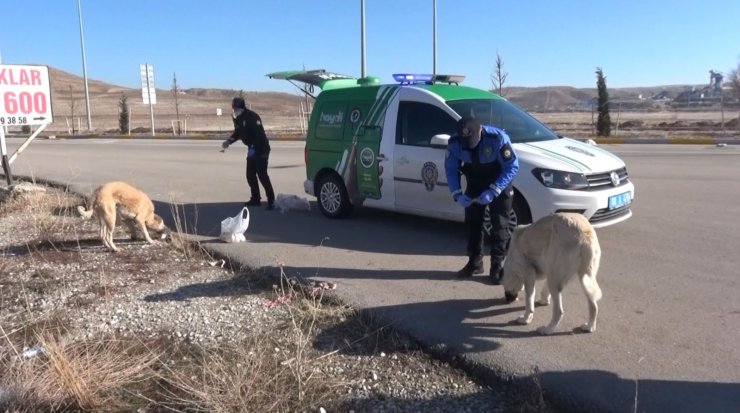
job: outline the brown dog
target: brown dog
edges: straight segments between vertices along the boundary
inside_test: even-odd
[[[119,251],[113,241],[113,235],[117,220],[120,216],[126,224],[133,239],[138,229],[148,243],[152,244],[154,240],[150,237],[148,229],[164,235],[166,228],[161,217],[154,213],[154,206],[150,198],[144,193],[131,185],[124,182],[109,182],[96,189],[91,198],[91,208],[87,209],[83,206],[78,206],[78,211],[82,217],[88,219],[95,215],[100,223],[100,236],[104,245],[112,251]]]

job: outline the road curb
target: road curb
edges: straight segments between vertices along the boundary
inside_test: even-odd
[[[615,144],[665,144],[688,145],[716,145],[720,146],[731,145],[740,145],[740,136],[722,138],[695,136],[677,136],[673,137],[650,137],[642,138],[620,137],[601,137],[571,138],[583,141],[592,141],[598,145]],[[157,140],[182,140],[205,141],[220,141],[226,139],[227,134],[189,135],[185,136],[163,135],[100,135],[93,134],[89,135],[56,135],[40,136],[39,139],[58,140],[112,139],[130,140],[134,139]],[[268,139],[272,141],[287,141],[304,142],[306,138],[296,135],[273,134],[268,134]],[[23,136],[10,136],[13,137],[19,137],[23,138]]]
[[[610,137],[603,137],[589,138],[598,144],[675,144],[688,145],[692,144],[707,145],[736,145],[740,144],[740,138],[724,138],[702,137],[684,137],[679,136],[675,137],[655,138],[632,138]]]

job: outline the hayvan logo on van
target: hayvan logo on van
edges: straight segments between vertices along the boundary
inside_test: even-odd
[[[370,168],[374,163],[375,159],[375,155],[372,149],[367,147],[362,149],[360,153],[360,161],[364,168]]]
[[[343,119],[343,111],[339,111],[339,112],[334,114],[330,113],[323,113],[322,111],[320,118],[321,123],[329,124],[330,125],[341,124]]]

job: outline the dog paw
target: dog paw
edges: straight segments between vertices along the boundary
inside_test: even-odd
[[[550,304],[550,300],[544,300],[540,299],[535,302],[536,307],[537,306],[549,306]]]
[[[525,325],[530,324],[533,319],[533,314],[525,314],[527,315],[522,315],[518,317],[516,321],[518,324]]]
[[[578,328],[578,332],[579,331],[583,333],[591,333],[595,331],[595,326],[592,326],[587,323],[585,323]]]
[[[536,332],[542,335],[550,335],[553,333],[554,329],[550,328],[546,327],[548,326],[545,326],[537,328]]]

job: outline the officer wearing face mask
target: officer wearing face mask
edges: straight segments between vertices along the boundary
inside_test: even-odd
[[[239,96],[232,99],[232,105],[234,121],[234,131],[231,136],[222,143],[222,149],[226,149],[237,140],[241,140],[248,148],[247,158],[246,177],[251,193],[251,199],[244,205],[251,206],[261,206],[261,199],[259,183],[263,186],[266,194],[268,211],[274,209],[275,195],[267,172],[269,155],[271,149],[260,117],[257,113],[246,108],[245,100]]]
[[[494,284],[499,284],[510,237],[509,218],[512,207],[513,195],[512,181],[519,169],[518,160],[508,136],[503,130],[487,125],[483,125],[474,118],[464,117],[458,121],[456,129],[457,133],[449,139],[445,163],[445,169],[448,185],[455,202],[465,208],[465,223],[468,229],[468,240],[467,245],[468,263],[457,273],[461,278],[484,273],[482,254],[484,232],[483,226],[485,207],[489,206],[492,227],[491,234],[491,266],[489,274]],[[467,184],[465,189],[461,189],[461,175],[465,176]]]

